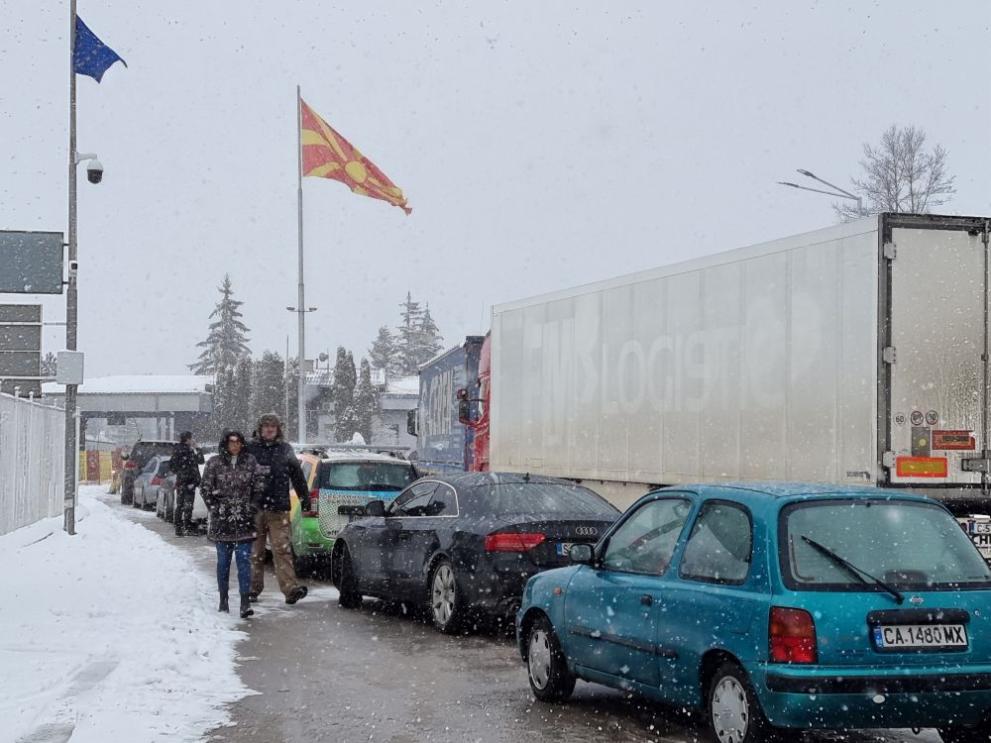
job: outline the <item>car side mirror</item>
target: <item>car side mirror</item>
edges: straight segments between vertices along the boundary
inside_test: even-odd
[[[592,545],[586,544],[576,544],[571,546],[569,554],[572,564],[585,564],[589,565],[593,563],[594,557],[594,553]]]
[[[365,516],[370,517],[385,517],[385,505],[382,500],[374,499],[366,503],[364,509]]]

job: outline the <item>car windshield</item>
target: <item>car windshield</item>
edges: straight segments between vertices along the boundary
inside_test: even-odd
[[[619,512],[609,503],[593,492],[583,487],[561,483],[519,482],[478,486],[472,489],[474,497],[470,500],[492,513],[508,513],[526,515],[546,515],[560,514],[594,516],[600,516],[613,521]]]
[[[415,472],[409,464],[382,462],[340,462],[322,464],[319,473],[319,487],[328,489],[362,491],[400,491],[416,480]]]
[[[786,584],[794,588],[835,588],[845,590],[879,590],[871,578],[857,579],[856,568],[896,588],[920,590],[951,589],[966,587],[986,587],[991,584],[991,571],[973,544],[950,514],[935,504],[893,500],[846,500],[804,503],[788,507],[783,513],[781,531],[781,562]],[[827,554],[826,549],[849,563],[854,570]]]

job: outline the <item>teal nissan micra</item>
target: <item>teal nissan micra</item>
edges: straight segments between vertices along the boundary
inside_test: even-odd
[[[528,580],[517,620],[518,645],[536,698],[551,701],[569,697],[578,678],[636,692],[672,705],[702,709],[707,735],[719,743],[748,743],[765,739],[776,729],[937,728],[945,742],[956,743],[991,740],[991,571],[948,510],[930,499],[888,490],[794,484],[671,487],[653,492],[638,500],[595,546],[571,547],[572,566],[542,573]]]

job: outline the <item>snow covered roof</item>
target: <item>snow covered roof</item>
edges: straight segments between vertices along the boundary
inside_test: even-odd
[[[400,395],[419,395],[419,378],[416,374],[391,380],[386,384],[385,394]]]
[[[119,375],[93,378],[85,381],[77,390],[82,394],[189,394],[206,393],[206,385],[214,383],[212,377],[203,375],[164,375],[146,374],[144,375]],[[64,390],[63,386],[55,383],[46,383],[42,390],[47,394],[61,394]]]

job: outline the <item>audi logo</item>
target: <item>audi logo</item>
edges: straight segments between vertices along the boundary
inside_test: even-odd
[[[598,530],[596,527],[585,526],[576,528],[576,534],[579,536],[587,536],[585,537],[597,536]]]

